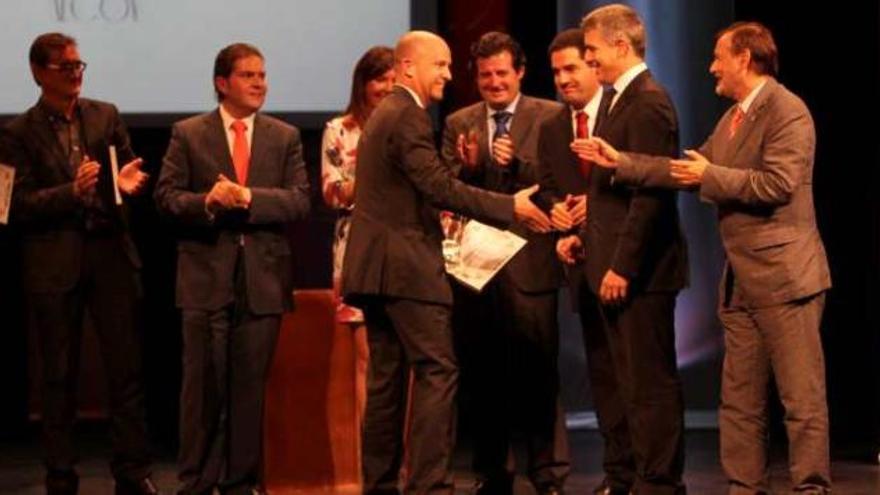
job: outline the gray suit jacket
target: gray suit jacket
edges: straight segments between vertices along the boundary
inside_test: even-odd
[[[374,111],[367,123],[359,141],[356,197],[349,238],[343,264],[342,292],[351,304],[362,304],[366,296],[386,296],[448,305],[452,303],[451,289],[445,273],[441,250],[442,233],[435,208],[449,209],[483,221],[506,226],[513,221],[513,200],[508,196],[481,190],[457,180],[451,170],[441,162],[435,147],[430,117],[404,88],[396,87]]]
[[[487,132],[488,108],[483,101],[461,109],[447,117],[443,137],[442,156],[447,165],[452,167],[466,183],[489,190],[510,194],[539,182],[538,155],[538,137],[542,122],[562,109],[562,105],[556,102],[522,95],[518,103],[510,128],[510,136],[516,148],[516,157],[507,167],[499,167],[493,163]],[[562,281],[562,269],[555,252],[555,235],[533,233],[524,226],[515,223],[510,230],[528,241],[526,245],[504,268],[519,289],[528,292],[542,292],[558,289]],[[472,128],[478,132],[479,152],[477,166],[472,170],[464,167],[458,158],[457,141],[459,134],[467,135]]]
[[[735,106],[726,112],[699,151],[712,163],[705,171],[699,193],[702,200],[717,205],[721,235],[728,259],[725,274],[734,276],[746,304],[755,307],[770,306],[803,298],[830,288],[831,282],[825,251],[816,225],[812,190],[815,132],[811,115],[802,100],[771,78],[759,92],[733,139],[727,135]],[[615,180],[644,187],[674,187],[668,174],[668,159],[625,153],[615,174]],[[722,287],[721,297],[727,297],[726,287]]]
[[[249,309],[256,314],[277,314],[292,307],[292,279],[289,244],[284,234],[284,224],[305,217],[309,210],[309,189],[299,132],[296,128],[269,116],[257,114],[254,125],[250,164],[246,185],[252,190],[252,202],[248,210],[233,211],[210,218],[205,209],[205,197],[221,173],[231,179],[236,177],[219,110],[177,122],[172,129],[172,135],[155,191],[158,209],[172,219],[179,228],[177,286],[177,306],[187,309],[217,310],[233,301],[235,265],[240,241],[244,240],[244,263]]]

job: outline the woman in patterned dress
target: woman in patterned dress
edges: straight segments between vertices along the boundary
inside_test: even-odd
[[[363,322],[363,316],[359,310],[342,303],[338,296],[343,257],[348,237],[351,213],[353,208],[357,144],[364,124],[374,108],[390,91],[394,82],[393,61],[393,49],[383,46],[377,46],[369,49],[358,61],[354,70],[349,104],[344,113],[326,124],[322,142],[322,190],[324,199],[328,206],[338,211],[333,244],[333,286],[337,301],[337,321],[356,324]]]

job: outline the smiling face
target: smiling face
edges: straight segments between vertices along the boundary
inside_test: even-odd
[[[478,89],[484,101],[492,108],[498,110],[505,108],[519,95],[521,82],[524,75],[524,67],[516,70],[513,65],[513,58],[510,52],[506,50],[488,57],[476,59],[476,80]]]
[[[395,81],[395,74],[392,68],[378,77],[368,81],[366,84],[364,94],[367,108],[375,108],[382,99],[389,94]]]
[[[743,53],[737,54],[733,53],[731,41],[732,33],[726,33],[720,37],[716,43],[713,60],[708,71],[716,78],[715,91],[718,95],[740,101],[747,95],[747,85],[745,81],[749,64],[749,55],[748,50],[743,50]]]
[[[623,67],[623,59],[625,56],[625,43],[621,40],[617,40],[611,43],[603,37],[598,29],[589,29],[584,31],[584,61],[591,67],[595,68],[600,82],[604,84],[613,84],[617,79],[625,71]]]
[[[418,89],[417,91],[427,104],[431,101],[438,102],[442,100],[445,86],[452,79],[450,69],[452,61],[450,49],[442,39],[437,39],[426,42],[422,48],[422,56],[417,57],[415,64],[415,78]]]
[[[266,73],[263,59],[255,55],[240,58],[234,62],[233,69],[228,77],[215,77],[215,86],[222,96],[222,103],[228,112],[236,118],[245,117],[259,110],[265,102],[268,86],[266,82]]]
[[[566,104],[574,108],[581,108],[589,102],[599,88],[599,84],[595,69],[588,66],[578,49],[574,47],[567,47],[552,52],[550,58],[556,89]]]

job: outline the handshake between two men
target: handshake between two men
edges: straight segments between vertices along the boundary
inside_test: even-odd
[[[555,230],[562,232],[569,231],[586,219],[587,206],[586,195],[567,195],[564,201],[560,201],[552,206],[549,217],[531,201],[531,197],[539,190],[539,185],[535,185],[522,189],[514,194],[516,219],[535,232],[546,233]],[[466,134],[458,134],[456,146],[458,157],[465,168],[472,171],[479,166],[479,139],[478,134],[474,129]],[[516,158],[516,148],[509,134],[505,133],[492,140],[491,147],[492,161],[496,166],[506,169],[510,167]]]

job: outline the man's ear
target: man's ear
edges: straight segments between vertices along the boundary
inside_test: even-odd
[[[228,91],[228,79],[221,76],[214,77],[215,90],[221,95],[226,95]]]
[[[31,72],[32,72],[32,76],[36,84],[41,87],[41,83],[38,74],[40,67],[34,64],[30,64]]]

